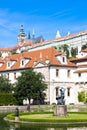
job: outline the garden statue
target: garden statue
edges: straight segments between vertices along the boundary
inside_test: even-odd
[[[60,96],[56,97],[57,103],[57,105],[65,105],[65,100],[64,99],[65,95],[64,97],[65,89],[63,88],[64,87],[60,88]]]
[[[19,117],[19,111],[18,106],[15,111],[15,116],[18,117]]]
[[[65,93],[65,90],[62,86],[60,89],[60,94],[57,98],[56,96],[57,104],[54,109],[54,116],[67,116],[67,105],[65,105],[65,100],[64,99],[65,95],[64,97]]]
[[[18,106],[15,111],[15,122],[18,122],[19,120],[19,111]]]

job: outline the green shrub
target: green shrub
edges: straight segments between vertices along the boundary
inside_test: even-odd
[[[12,93],[0,93],[0,105],[13,105],[17,104],[17,102],[15,98],[14,98]]]
[[[85,96],[85,91],[82,91],[78,93],[78,101],[81,102],[85,102],[86,101]]]

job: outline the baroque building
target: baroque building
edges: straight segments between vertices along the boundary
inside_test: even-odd
[[[87,52],[86,50],[82,52],[85,56],[81,58],[77,58],[70,61],[66,58],[66,55],[62,52],[58,52],[56,49],[52,48],[47,48],[45,49],[44,49],[33,51],[16,54],[7,56],[4,58],[0,58],[0,75],[4,75],[12,82],[10,83],[15,83],[16,79],[21,73],[22,71],[27,69],[32,68],[37,72],[41,72],[43,74],[45,82],[47,83],[47,90],[45,91],[46,95],[45,102],[49,104],[56,103],[57,103],[56,98],[59,94],[60,96],[60,89],[62,86],[65,90],[65,103],[68,104],[78,104],[78,92],[82,91],[83,90],[87,91],[87,55],[86,57]]]
[[[81,46],[85,44],[86,44],[87,38],[87,31],[80,32],[75,34],[70,34],[69,32],[67,36],[61,36],[58,30],[57,33],[56,38],[55,38],[51,40],[44,40],[46,41],[41,40],[41,41],[37,43],[33,42],[34,38],[33,41],[28,34],[28,40],[26,37],[23,26],[21,25],[20,33],[19,33],[18,37],[18,41],[17,45],[12,48],[0,48],[1,55],[0,60],[0,75],[6,75],[6,77],[12,82],[10,83],[15,83],[16,79],[21,73],[21,71],[31,68],[33,68],[35,71],[40,72],[44,75],[45,82],[46,82],[48,87],[46,91],[46,97],[45,102],[50,104],[58,102],[56,100],[56,98],[59,94],[60,96],[60,89],[62,86],[65,90],[65,103],[68,104],[78,104],[78,92],[83,91],[87,92],[87,49],[83,50],[81,50]],[[64,45],[62,44],[66,44],[70,46],[70,48],[73,47],[78,47],[78,53],[77,57],[72,60],[70,60],[66,58],[66,54],[64,52],[60,52],[53,48],[53,46],[60,47],[60,45]]]

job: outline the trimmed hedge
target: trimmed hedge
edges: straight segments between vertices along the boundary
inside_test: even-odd
[[[20,116],[20,121],[24,121],[35,122],[53,122],[51,123],[55,122],[59,123],[58,122],[66,123],[65,122],[69,123],[72,122],[70,123],[75,122],[81,122],[79,123],[83,122],[87,122],[87,112],[70,112],[66,113],[69,115],[62,117],[55,116],[54,117],[53,112],[28,112],[30,113],[26,112],[22,113],[24,112],[21,113],[20,111],[19,118]],[[8,114],[7,117],[8,119],[13,120],[15,119],[15,115],[11,113],[12,114]]]
[[[12,93],[0,93],[0,106],[5,105],[16,105],[17,103],[16,99],[15,98]]]

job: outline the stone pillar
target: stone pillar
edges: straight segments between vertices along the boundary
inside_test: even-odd
[[[67,116],[67,106],[65,105],[56,105],[54,111],[54,116]]]

